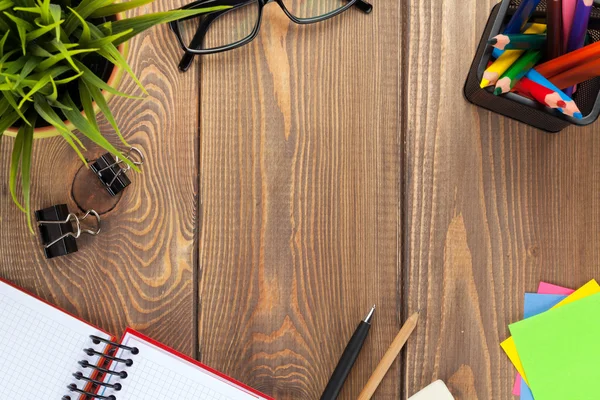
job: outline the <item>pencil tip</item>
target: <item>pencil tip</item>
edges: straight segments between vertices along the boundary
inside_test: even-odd
[[[484,78],[481,82],[480,85],[480,86],[482,89],[490,85],[490,81]]]
[[[567,107],[567,103],[565,101],[561,100],[557,102],[557,106],[561,108],[563,108]]]
[[[583,117],[582,113],[578,112],[576,112],[575,114],[574,112],[574,117],[578,119],[583,119]]]
[[[495,89],[493,93],[497,96],[503,93],[503,92],[502,88],[498,87],[496,88]]]
[[[488,44],[492,45],[496,45],[498,43],[498,39],[497,38],[493,38],[488,40]]]

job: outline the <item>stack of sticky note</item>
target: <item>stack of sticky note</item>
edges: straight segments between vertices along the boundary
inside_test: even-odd
[[[537,293],[526,293],[524,305],[524,320],[508,325],[512,335],[500,345],[518,371],[513,393],[521,396],[521,400],[600,400],[600,285],[593,279],[576,291],[542,282],[539,286]]]

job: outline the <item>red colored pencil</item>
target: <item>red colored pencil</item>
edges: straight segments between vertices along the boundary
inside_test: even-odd
[[[560,96],[559,94],[533,81],[526,77],[523,77],[517,84],[514,89],[516,92],[527,94],[542,104],[551,108],[565,108],[567,104]]]
[[[575,85],[600,76],[600,59],[595,59],[579,65],[560,74],[556,75],[550,79],[551,82],[561,89],[574,86]]]
[[[581,64],[592,60],[600,58],[600,42],[596,42],[580,49],[557,58],[546,62],[535,67],[536,70],[546,78],[551,78],[556,75],[560,74]]]

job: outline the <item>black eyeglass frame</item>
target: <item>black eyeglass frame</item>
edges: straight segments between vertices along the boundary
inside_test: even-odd
[[[219,17],[236,8],[256,2],[258,7],[257,23],[250,35],[234,43],[228,45],[207,49],[201,49],[189,47],[184,41],[179,26],[180,20],[169,23],[170,29],[174,32],[181,47],[186,53],[182,59],[179,67],[182,71],[186,71],[191,63],[194,55],[199,55],[214,54],[231,50],[238,48],[247,44],[256,38],[261,26],[263,9],[266,4],[273,2],[277,3],[289,19],[298,24],[310,24],[324,21],[340,14],[355,6],[363,12],[369,14],[372,10],[373,6],[365,0],[348,0],[347,4],[335,10],[320,16],[307,18],[300,18],[293,15],[286,7],[283,0],[198,0],[179,9],[185,10],[218,6],[232,6],[232,8],[203,15],[206,19],[202,20],[192,41],[199,45],[210,24]],[[197,17],[190,17],[186,19],[199,18]]]

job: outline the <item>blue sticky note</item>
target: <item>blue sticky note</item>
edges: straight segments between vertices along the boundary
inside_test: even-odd
[[[521,392],[520,399],[523,400],[534,400],[534,398],[532,392],[525,382],[523,378],[521,378]]]
[[[528,318],[549,310],[568,296],[562,295],[557,295],[530,293],[525,293],[524,310],[524,319]]]
[[[526,293],[524,303],[524,317],[525,319],[542,313],[549,310],[569,296],[561,295],[544,294],[530,293]],[[534,400],[532,392],[523,379],[521,377],[521,400]]]

